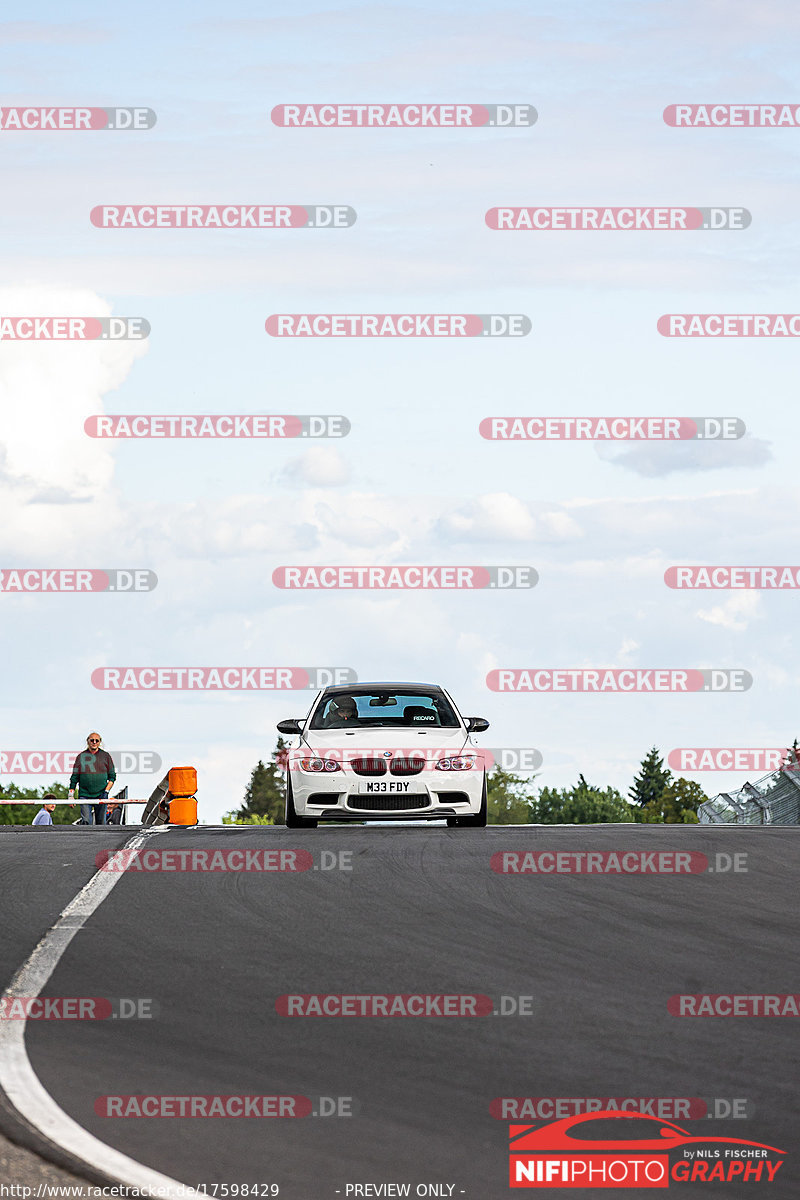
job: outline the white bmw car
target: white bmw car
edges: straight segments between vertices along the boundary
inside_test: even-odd
[[[472,735],[489,729],[489,722],[480,717],[462,718],[449,694],[436,684],[381,682],[326,687],[317,695],[305,720],[283,720],[277,726],[279,733],[292,736],[287,758],[286,826],[291,827],[315,827],[320,820],[371,820],[446,819],[448,826],[485,826],[487,822],[487,792],[485,763]]]

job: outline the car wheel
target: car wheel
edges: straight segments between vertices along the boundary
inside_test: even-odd
[[[488,803],[486,775],[484,774],[482,793],[481,805],[477,813],[454,818],[456,824],[460,827],[486,827],[487,823]]]
[[[285,823],[288,828],[316,828],[318,824],[317,820],[303,817],[297,815],[295,808],[291,785],[291,781],[287,778],[287,783],[285,813]]]

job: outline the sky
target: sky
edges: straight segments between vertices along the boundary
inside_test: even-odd
[[[158,114],[148,131],[1,131],[0,315],[144,316],[152,330],[145,342],[0,342],[0,568],[139,568],[157,572],[158,586],[148,594],[0,594],[4,750],[78,750],[95,727],[109,748],[157,752],[165,765],[197,765],[201,820],[213,822],[240,804],[252,767],[274,749],[276,721],[305,714],[313,692],[102,692],[90,675],[102,666],[340,666],[369,679],[425,680],[445,685],[463,713],[490,719],[485,745],[540,750],[539,785],[567,786],[579,776],[626,791],[648,748],[786,746],[797,736],[797,591],[673,591],[663,581],[670,564],[799,565],[796,346],[791,338],[662,338],[655,323],[666,312],[789,313],[798,310],[797,128],[670,128],[661,114],[672,103],[800,103],[800,11],[789,2],[619,0],[495,5],[247,4],[216,6],[33,4],[0,22],[1,106],[142,106]],[[539,572],[536,588],[506,591],[280,591],[272,571],[285,564],[526,564]],[[746,423],[741,441],[676,443],[488,442],[477,431],[483,417],[508,416],[731,416]],[[85,435],[87,416],[123,413],[345,414],[352,431],[343,439],[108,441]],[[274,105],[303,102],[529,103],[539,115],[531,128],[286,129],[271,122]],[[742,694],[496,694],[485,685],[496,668],[732,668],[750,671],[754,685]],[[753,221],[743,230],[495,232],[483,220],[490,206],[629,205],[746,207]],[[263,327],[270,313],[525,313],[532,331],[521,338],[273,338]],[[96,204],[348,204],[358,213],[349,229],[101,229],[88,220]],[[741,771],[693,774],[709,795],[744,782]],[[130,775],[130,795],[148,795],[155,777]],[[0,783],[43,784],[51,778],[0,774]]]

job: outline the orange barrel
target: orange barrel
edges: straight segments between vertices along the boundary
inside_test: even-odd
[[[196,797],[178,797],[171,800],[169,808],[169,823],[175,825],[198,825],[198,807]]]
[[[194,797],[197,791],[197,770],[193,767],[171,767],[168,774],[168,790],[173,797]]]
[[[172,767],[168,774],[168,789],[170,797],[169,823],[176,825],[198,825],[196,792],[197,788],[197,773],[194,767]]]

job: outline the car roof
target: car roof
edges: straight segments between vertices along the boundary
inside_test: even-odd
[[[345,685],[330,685],[322,690],[325,694],[344,693],[350,694],[367,691],[373,691],[377,689],[388,690],[399,690],[404,689],[408,690],[423,689],[429,691],[443,691],[440,685],[429,683],[417,682],[377,681],[375,682],[362,682]]]

